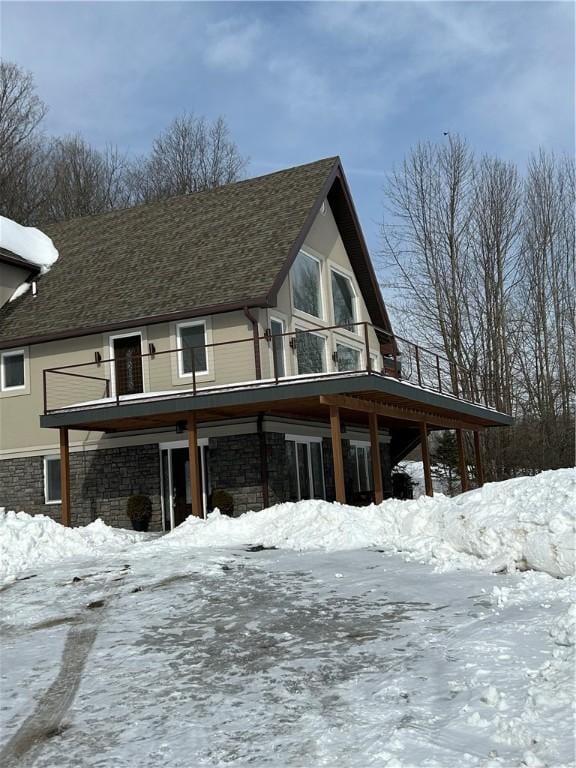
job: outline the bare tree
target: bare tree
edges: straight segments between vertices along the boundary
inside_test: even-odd
[[[45,221],[63,220],[74,217],[104,212],[124,207],[130,203],[130,197],[126,183],[127,161],[115,148],[107,147],[103,152],[91,147],[80,135],[53,140],[49,153],[47,185],[50,191],[41,217]]]
[[[2,214],[26,223],[33,220],[45,196],[44,181],[44,165],[46,157],[45,144],[39,128],[46,113],[46,107],[36,93],[32,75],[13,63],[0,61],[0,210]]]
[[[464,394],[492,403],[518,417],[514,430],[493,430],[485,439],[489,477],[496,478],[570,464],[573,456],[573,423],[575,315],[574,263],[574,163],[542,152],[530,161],[525,181],[520,179],[515,166],[487,156],[476,161],[461,139],[452,137],[445,146],[418,145],[390,178],[386,188],[389,215],[383,226],[383,265],[392,277],[391,286],[399,300],[396,308],[405,323],[417,329],[418,339],[441,350],[452,362],[452,370],[467,371],[463,378]]]
[[[0,61],[0,164],[4,163],[7,156],[29,139],[42,121],[46,113],[46,107],[36,94],[32,75],[13,63]]]
[[[238,180],[247,160],[241,156],[236,145],[231,139],[228,128],[223,118],[219,118],[212,123],[192,115],[185,115],[174,120],[167,130],[155,139],[150,155],[141,159],[135,163],[130,174],[130,186],[134,202],[145,202],[161,200],[171,196],[204,190]]]
[[[473,192],[473,156],[465,142],[456,136],[443,147],[420,143],[404,162],[400,170],[391,173],[386,188],[391,220],[383,225],[384,265],[395,274],[394,287],[400,298],[402,308],[419,324],[422,340],[446,354],[454,370],[471,362],[470,355],[476,347],[469,344],[469,335],[474,332],[460,297],[469,283],[470,261],[471,196]]]

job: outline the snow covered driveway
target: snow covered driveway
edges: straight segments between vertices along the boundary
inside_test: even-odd
[[[559,766],[572,764],[572,660],[566,611],[573,579],[556,579],[546,573],[491,574],[481,570],[436,573],[430,565],[406,561],[373,548],[336,552],[162,547],[152,542],[94,559],[73,560],[38,570],[35,576],[8,584],[2,592],[1,675],[2,765],[45,767],[91,766],[192,768],[196,766],[331,767],[404,766]]]

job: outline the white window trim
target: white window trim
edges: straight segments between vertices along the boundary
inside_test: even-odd
[[[371,449],[371,443],[366,441],[350,440],[350,446],[356,448],[360,448]],[[356,478],[359,492],[364,492],[360,490],[360,469],[359,464],[358,451],[354,451],[355,456]],[[366,473],[368,480],[370,479],[371,469],[371,462],[366,457]]]
[[[161,493],[162,529],[166,532],[166,511],[170,519],[170,530],[175,529],[175,521],[172,495],[170,495],[169,509],[165,511],[165,485],[162,461],[162,454],[164,450],[168,451],[168,482],[171,487],[173,482],[172,473],[172,463],[170,451],[174,449],[189,448],[188,440],[175,440],[171,442],[158,442],[158,448]],[[200,455],[200,467],[202,482],[202,493],[203,515],[205,519],[208,512],[207,502],[211,489],[208,482],[209,478],[206,469],[206,450],[209,444],[209,438],[198,438],[197,445],[201,448]]]
[[[326,322],[326,310],[324,294],[324,285],[323,268],[324,260],[312,254],[301,247],[296,258],[302,254],[317,262],[319,267],[319,287],[320,309],[320,316],[318,317],[305,311],[295,307],[294,298],[293,273],[291,267],[290,274],[290,283],[291,305],[293,316],[309,320]],[[295,259],[292,266],[295,264]]]
[[[322,438],[318,437],[295,435],[285,434],[285,440],[290,442],[299,443],[306,445],[308,464],[309,485],[311,490],[314,488],[310,444],[320,444],[321,471],[322,485],[323,491],[322,498],[325,499],[326,495],[326,488],[324,458],[322,444]],[[297,467],[296,477],[298,488],[298,492],[299,500],[302,500],[300,482],[300,474]],[[296,463],[298,455],[296,445],[295,449]]]
[[[294,334],[293,338],[296,339],[296,334],[299,332],[307,332],[308,334],[318,336],[322,338],[324,342],[324,356],[325,370],[317,373],[299,373],[297,350],[296,347],[294,358],[295,360],[296,376],[309,376],[322,375],[331,372],[332,367],[329,359],[328,338],[328,332],[323,331],[323,329],[314,327],[313,329],[302,325],[295,324],[294,329]]]
[[[206,318],[197,320],[187,321],[176,324],[175,332],[178,351],[177,356],[177,364],[178,376],[180,379],[193,380],[193,372],[185,373],[183,370],[183,358],[181,329],[199,326],[203,326],[204,330],[204,338],[206,365],[206,369],[200,371],[196,371],[195,377],[206,377],[210,375],[210,364],[209,353],[208,327]]]
[[[329,262],[330,280],[330,291],[332,318],[333,324],[336,324],[334,302],[334,296],[332,288],[332,273],[335,273],[347,279],[351,288],[353,300],[353,324],[360,322],[359,301],[359,295],[355,283],[353,275],[341,267]],[[362,328],[360,325],[354,325],[354,328],[351,332],[344,328],[339,329],[348,334],[358,336]]]
[[[311,436],[303,435],[289,434],[285,434],[285,440],[289,441],[307,443],[322,443],[323,439],[322,437]]]
[[[143,393],[149,391],[148,382],[148,375],[147,366],[144,365],[147,358],[143,357],[144,353],[145,335],[143,329],[135,329],[131,331],[119,334],[112,334],[108,336],[108,341],[110,364],[110,387],[111,397],[116,397],[116,387],[114,341],[118,339],[140,336],[140,347],[142,374]]]
[[[289,336],[282,336],[283,343],[282,346],[282,355],[284,366],[284,377],[278,377],[283,378],[289,377],[288,368],[288,359],[286,353],[286,347],[289,340]],[[275,322],[281,324],[283,334],[287,333],[287,321],[283,318],[274,314],[269,315],[270,329],[272,333],[272,323]],[[272,377],[274,376],[274,358],[273,347],[274,341],[272,340],[270,348],[270,361]]]
[[[4,393],[11,393],[22,392],[27,389],[27,382],[28,378],[27,373],[27,357],[25,348],[19,349],[11,349],[0,353],[0,390]],[[14,357],[17,356],[22,356],[23,364],[23,375],[24,381],[22,385],[12,386],[6,386],[5,381],[5,375],[4,360],[8,357]]]
[[[366,367],[365,352],[364,346],[359,343],[356,336],[356,343],[354,343],[352,339],[340,337],[336,335],[334,337],[334,353],[337,353],[337,346],[340,345],[359,352],[360,358],[360,370],[364,370]],[[347,371],[339,371],[337,361],[333,361],[334,372],[347,373]]]
[[[57,500],[48,500],[48,470],[47,466],[50,461],[60,461],[60,456],[52,455],[54,456],[44,456],[43,461],[44,492],[44,505],[54,505],[61,504],[61,498]]]

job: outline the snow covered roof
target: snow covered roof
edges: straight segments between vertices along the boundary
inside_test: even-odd
[[[38,268],[44,275],[58,259],[58,253],[51,239],[43,232],[37,228],[23,226],[8,218],[0,215],[0,259],[16,264],[21,263],[23,267],[30,266]]]

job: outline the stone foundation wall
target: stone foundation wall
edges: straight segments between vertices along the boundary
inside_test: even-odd
[[[135,494],[145,494],[152,499],[153,513],[150,530],[162,530],[161,491],[158,444],[145,445],[74,453],[70,453],[72,525],[85,525],[100,517],[109,525],[127,528],[132,527],[125,511],[128,497]],[[288,497],[289,481],[285,434],[264,432],[262,436],[255,433],[209,439],[207,461],[211,490],[225,490],[234,498],[234,514],[238,515],[250,510],[261,510],[264,505],[261,462],[262,439],[267,463],[269,505],[281,503]],[[61,510],[60,504],[44,504],[43,457],[30,457],[0,461],[0,505],[8,509],[23,510],[31,514],[44,514],[60,522]],[[322,442],[326,495],[327,500],[334,500],[335,495],[331,440],[325,438]],[[381,444],[381,455],[384,483],[384,496],[391,495],[391,474],[389,445]],[[346,488],[350,489],[353,483],[354,461],[349,441],[343,440]]]
[[[285,439],[283,434],[263,432],[262,438],[257,434],[251,434],[212,438],[209,441],[207,456],[211,490],[224,490],[234,498],[234,517],[250,510],[261,510],[264,505],[261,462],[262,450],[260,442],[263,438],[268,471],[268,503],[272,505],[284,501],[286,497],[288,482]]]
[[[70,453],[72,525],[85,525],[99,518],[109,525],[126,528],[132,527],[125,511],[128,497],[135,494],[143,494],[152,498],[153,512],[150,530],[162,530],[161,515],[159,461],[157,443],[149,445]],[[60,522],[61,516],[61,504],[44,504],[43,457],[29,457],[0,461],[0,506],[33,514],[44,514]]]

